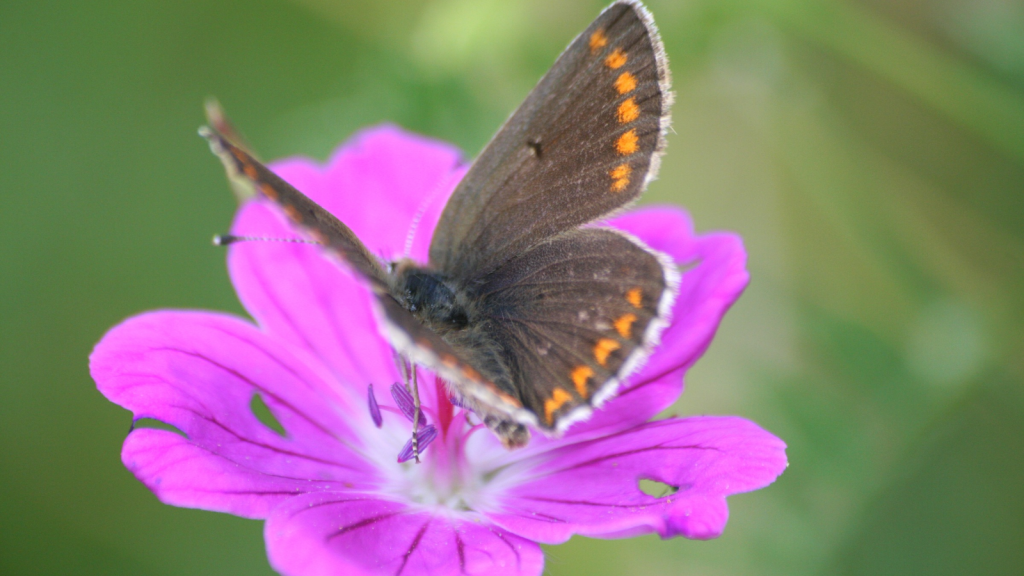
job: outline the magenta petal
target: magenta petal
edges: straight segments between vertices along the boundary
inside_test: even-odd
[[[406,505],[367,496],[321,493],[293,498],[274,511],[265,525],[265,537],[272,566],[285,575],[318,576],[388,574],[405,576],[455,574],[476,575],[539,575],[543,569],[543,554],[537,544],[504,531],[475,514],[455,515],[448,511],[412,508]]]
[[[746,268],[746,254],[739,236],[727,233],[713,233],[695,236],[688,213],[674,207],[650,207],[629,212],[610,221],[610,225],[633,234],[651,247],[668,255],[677,263],[682,273],[678,296],[672,311],[671,324],[661,336],[661,342],[640,371],[630,377],[617,396],[595,413],[592,419],[572,427],[569,435],[580,436],[626,428],[648,420],[672,404],[682,392],[684,373],[707,349],[724,315],[746,287],[749,277]]]
[[[246,242],[229,247],[229,267],[233,282],[245,307],[263,328],[280,338],[307,349],[329,366],[343,382],[358,383],[360,396],[366,381],[394,381],[397,377],[390,349],[377,337],[378,327],[372,312],[371,296],[344,266],[328,258],[318,246],[272,242]],[[415,220],[418,224],[410,249],[410,256],[425,261],[430,237],[445,201],[464,172],[456,148],[390,127],[383,127],[363,132],[339,150],[324,168],[301,158],[271,164],[273,170],[348,224],[373,253],[388,259],[401,256]],[[270,237],[297,238],[297,234],[270,203],[255,200],[242,207],[232,228],[232,234]]]
[[[540,575],[545,563],[538,542],[561,543],[574,534],[610,538],[656,532],[663,537],[713,538],[721,533],[728,518],[727,496],[769,485],[786,467],[785,445],[774,436],[740,417],[705,417],[646,422],[678,398],[686,369],[706,350],[724,314],[746,285],[745,252],[738,237],[728,234],[695,235],[686,212],[673,208],[650,208],[626,214],[609,222],[675,259],[683,272],[672,320],[647,365],[625,382],[619,396],[561,438],[538,437],[525,449],[510,453],[467,411],[448,405],[444,383],[420,389],[423,405],[417,442],[426,457],[421,465],[401,464],[413,455],[407,423],[381,413],[414,415],[413,400],[400,384],[393,389],[395,406],[378,404],[371,383],[399,381],[393,351],[379,335],[372,297],[361,280],[315,245],[248,241],[228,247],[228,267],[241,300],[259,326],[226,315],[192,312],[156,312],[132,318],[111,330],[92,352],[91,371],[101,393],[140,419],[156,419],[184,433],[141,427],[130,432],[121,452],[125,465],[164,502],[266,519],[265,537],[272,565],[284,575],[445,574]],[[448,197],[466,171],[455,148],[387,126],[363,132],[336,152],[324,166],[301,158],[274,163],[270,168],[350,226],[382,262],[408,257],[425,264],[432,235]],[[235,235],[288,239],[300,236],[271,201],[257,199],[242,205],[231,231]],[[679,488],[665,497],[648,496],[637,487],[642,478]],[[283,427],[283,435],[253,414],[257,395]]]
[[[263,329],[277,338],[305,349],[331,368],[340,382],[354,384],[349,392],[352,397],[363,395],[368,382],[396,380],[397,374],[391,352],[379,337],[377,323],[371,309],[371,295],[347,270],[331,259],[317,246],[274,242],[247,242],[230,245],[228,263],[234,285],[245,307]],[[296,237],[295,233],[268,204],[253,201],[241,208],[232,229],[233,234],[279,237]]]
[[[761,488],[773,482],[787,465],[784,443],[752,422],[736,417],[693,417],[652,422],[599,439],[570,444],[539,456],[529,480],[506,491],[495,511],[486,512],[489,518],[510,531],[543,543],[561,543],[574,534],[601,537],[621,537],[656,531],[664,538],[681,535],[702,540],[720,535],[729,516],[725,496]],[[646,495],[637,487],[640,479],[653,480],[677,487],[679,492],[659,498]]]
[[[672,311],[672,323],[662,336],[662,343],[649,360],[645,369],[633,379],[638,382],[677,369],[690,367],[707,349],[723,317],[748,284],[749,275],[746,269],[746,252],[739,236],[731,233],[713,233],[694,235],[688,214],[675,207],[657,207],[633,211],[613,220],[613,225],[636,235],[653,248],[670,255],[681,269],[682,275],[678,297]]]
[[[415,230],[408,256],[421,262],[426,262],[431,235],[449,196],[465,172],[460,151],[452,145],[407,132],[388,125],[367,130],[355,136],[333,155],[323,172],[323,196],[312,198],[345,222],[372,251],[389,258],[405,254],[406,244],[415,225]]]
[[[245,321],[225,315],[191,312],[154,312],[127,320],[107,333],[96,347],[90,359],[90,369],[100,391],[112,401],[132,411],[134,418],[153,418],[183,431],[187,438],[166,430],[136,429],[127,437],[121,455],[126,466],[164,502],[260,518],[288,496],[304,492],[376,485],[375,473],[353,449],[360,441],[350,426],[373,426],[364,406],[350,407],[333,390],[324,369],[317,370],[315,360],[298,358]],[[259,394],[286,431],[286,438],[260,422],[249,407],[254,394]]]

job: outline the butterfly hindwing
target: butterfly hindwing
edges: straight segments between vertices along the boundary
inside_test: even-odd
[[[425,326],[390,295],[381,293],[377,298],[377,303],[381,310],[385,336],[397,351],[414,362],[429,369],[448,381],[458,394],[468,405],[480,408],[479,412],[487,413],[513,420],[533,423],[529,415],[522,410],[523,406],[518,400],[496,386],[464,359],[463,355],[437,334]]]
[[[542,429],[562,431],[571,423],[588,415],[590,406],[599,405],[614,392],[619,382],[640,364],[664,327],[679,279],[674,263],[625,234],[610,229],[590,228],[570,232],[545,242],[506,263],[499,271],[489,276],[481,289],[484,312],[494,324],[492,335],[508,353],[511,374],[524,406],[535,414]]]
[[[639,2],[620,1],[607,8],[565,51],[480,155],[447,203],[430,248],[431,264],[450,276],[471,281],[494,270],[511,257],[556,234],[594,220],[636,199],[656,172],[659,155],[663,147],[671,96],[665,55],[651,17]]]

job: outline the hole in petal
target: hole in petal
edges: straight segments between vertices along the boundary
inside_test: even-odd
[[[657,498],[662,498],[678,492],[679,488],[659,481],[641,478],[638,482],[638,487],[640,491],[649,496]]]
[[[176,434],[184,438],[188,439],[188,435],[178,428],[170,424],[151,418],[138,418],[132,422],[132,430],[140,428],[158,429],[168,431]]]
[[[261,396],[258,393],[253,395],[250,404],[250,409],[255,417],[263,424],[283,437],[287,435],[283,426],[273,414]]]

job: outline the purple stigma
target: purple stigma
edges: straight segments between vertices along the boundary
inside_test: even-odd
[[[368,387],[368,406],[371,417],[376,427],[381,428],[383,420],[382,415],[373,390],[372,383]]]
[[[391,386],[391,393],[398,407],[410,422],[414,421],[415,404],[411,395],[404,387],[397,383]],[[428,422],[424,413],[420,409],[419,418],[419,424],[424,425]]]
[[[418,449],[419,454],[423,454],[428,445],[437,437],[437,429],[432,425],[428,425],[417,432],[416,436]],[[397,459],[398,463],[403,463],[413,458],[413,443],[411,437],[400,452]]]

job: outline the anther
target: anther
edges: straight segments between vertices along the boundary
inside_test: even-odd
[[[397,461],[402,463],[414,458],[420,454],[436,439],[438,432],[435,426],[428,425],[423,428],[407,442],[399,454]]]
[[[368,406],[371,417],[376,427],[381,429],[382,425],[382,415],[373,390],[372,383],[368,385]]]
[[[391,388],[391,392],[397,406],[406,418],[411,422],[415,420],[415,412],[416,414],[415,402],[411,394],[399,383],[394,383]],[[420,409],[419,417],[419,421],[424,424],[428,422],[426,417]]]

